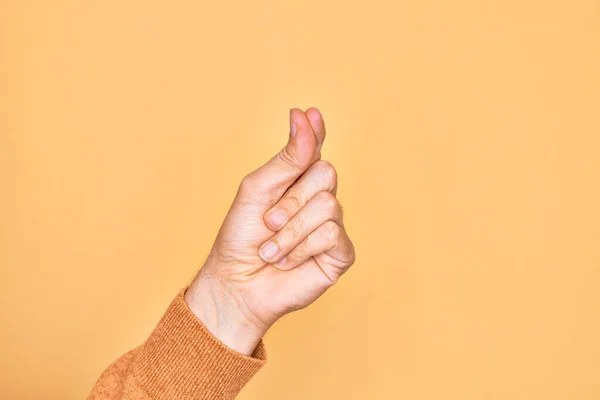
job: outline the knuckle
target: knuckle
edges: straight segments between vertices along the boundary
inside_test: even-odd
[[[251,189],[254,183],[254,178],[252,174],[252,173],[245,175],[244,177],[241,181],[239,186],[239,190],[242,192],[246,192]]]
[[[284,200],[285,206],[288,210],[295,211],[299,210],[302,206],[302,202],[301,197],[298,193],[290,192],[287,193]]]
[[[331,214],[332,214],[336,211],[339,206],[338,200],[337,199],[335,195],[328,191],[322,191],[317,194],[319,200],[324,208]]]
[[[302,235],[306,224],[304,219],[302,218],[295,218],[291,224],[290,224],[288,229],[290,238],[293,242],[299,239]]]
[[[330,188],[333,188],[337,182],[337,172],[334,166],[329,162],[324,160],[320,160],[315,163],[319,173],[325,181],[329,184]]]
[[[350,248],[349,261],[349,265],[353,265],[355,263],[356,259],[356,254],[354,246],[351,241],[350,243]]]
[[[327,221],[323,226],[324,232],[328,242],[333,244],[338,242],[339,239],[341,234],[341,228],[338,224],[333,221]]]
[[[306,245],[304,244],[299,244],[293,251],[289,253],[287,257],[289,262],[294,263],[298,261],[303,259],[305,254],[306,254]]]
[[[285,146],[278,154],[278,156],[280,160],[291,167],[295,168],[299,168],[302,167],[299,163],[297,159],[296,149],[290,146]]]
[[[256,175],[256,170],[243,178],[240,183],[237,191],[236,198],[238,201],[254,203],[264,205],[270,205],[278,200],[277,194],[269,191],[262,190],[263,183],[261,183],[258,175]]]
[[[330,274],[329,277],[328,276],[331,285],[335,285],[339,279],[341,275],[335,274]]]

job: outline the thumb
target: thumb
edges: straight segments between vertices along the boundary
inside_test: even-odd
[[[268,203],[275,204],[284,193],[311,164],[318,159],[317,139],[307,115],[301,109],[290,109],[290,130],[287,145],[265,164],[245,177],[240,191],[242,196],[249,196]]]

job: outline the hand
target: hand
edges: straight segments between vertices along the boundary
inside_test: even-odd
[[[211,333],[233,350],[250,355],[268,328],[278,319],[287,313],[306,307],[324,293],[355,262],[354,248],[344,229],[341,207],[336,198],[337,179],[335,170],[331,164],[320,160],[320,151],[326,134],[324,122],[318,110],[312,107],[305,112],[298,109],[290,110],[290,131],[287,145],[267,163],[244,178],[205,264],[185,293],[186,302]]]

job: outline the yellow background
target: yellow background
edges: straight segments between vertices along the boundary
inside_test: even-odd
[[[339,284],[310,308],[282,319],[265,337],[271,361],[243,391],[242,399],[600,399],[600,4],[596,1],[256,1],[5,1],[0,2],[0,300],[0,384],[2,398],[84,399],[101,371],[121,354],[144,340],[179,289],[189,282],[206,255],[242,176],[272,156],[287,141],[288,108],[318,106],[329,128],[323,157],[337,166],[348,228],[357,248],[358,262]]]

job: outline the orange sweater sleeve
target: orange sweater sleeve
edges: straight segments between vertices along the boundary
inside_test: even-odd
[[[184,299],[184,288],[172,302],[159,322],[144,344],[120,357],[103,372],[93,388],[88,400],[157,400],[161,399],[194,400],[217,400],[234,399],[241,389],[266,362],[266,351],[261,340],[252,356],[246,356],[229,349],[210,333],[188,307]]]

